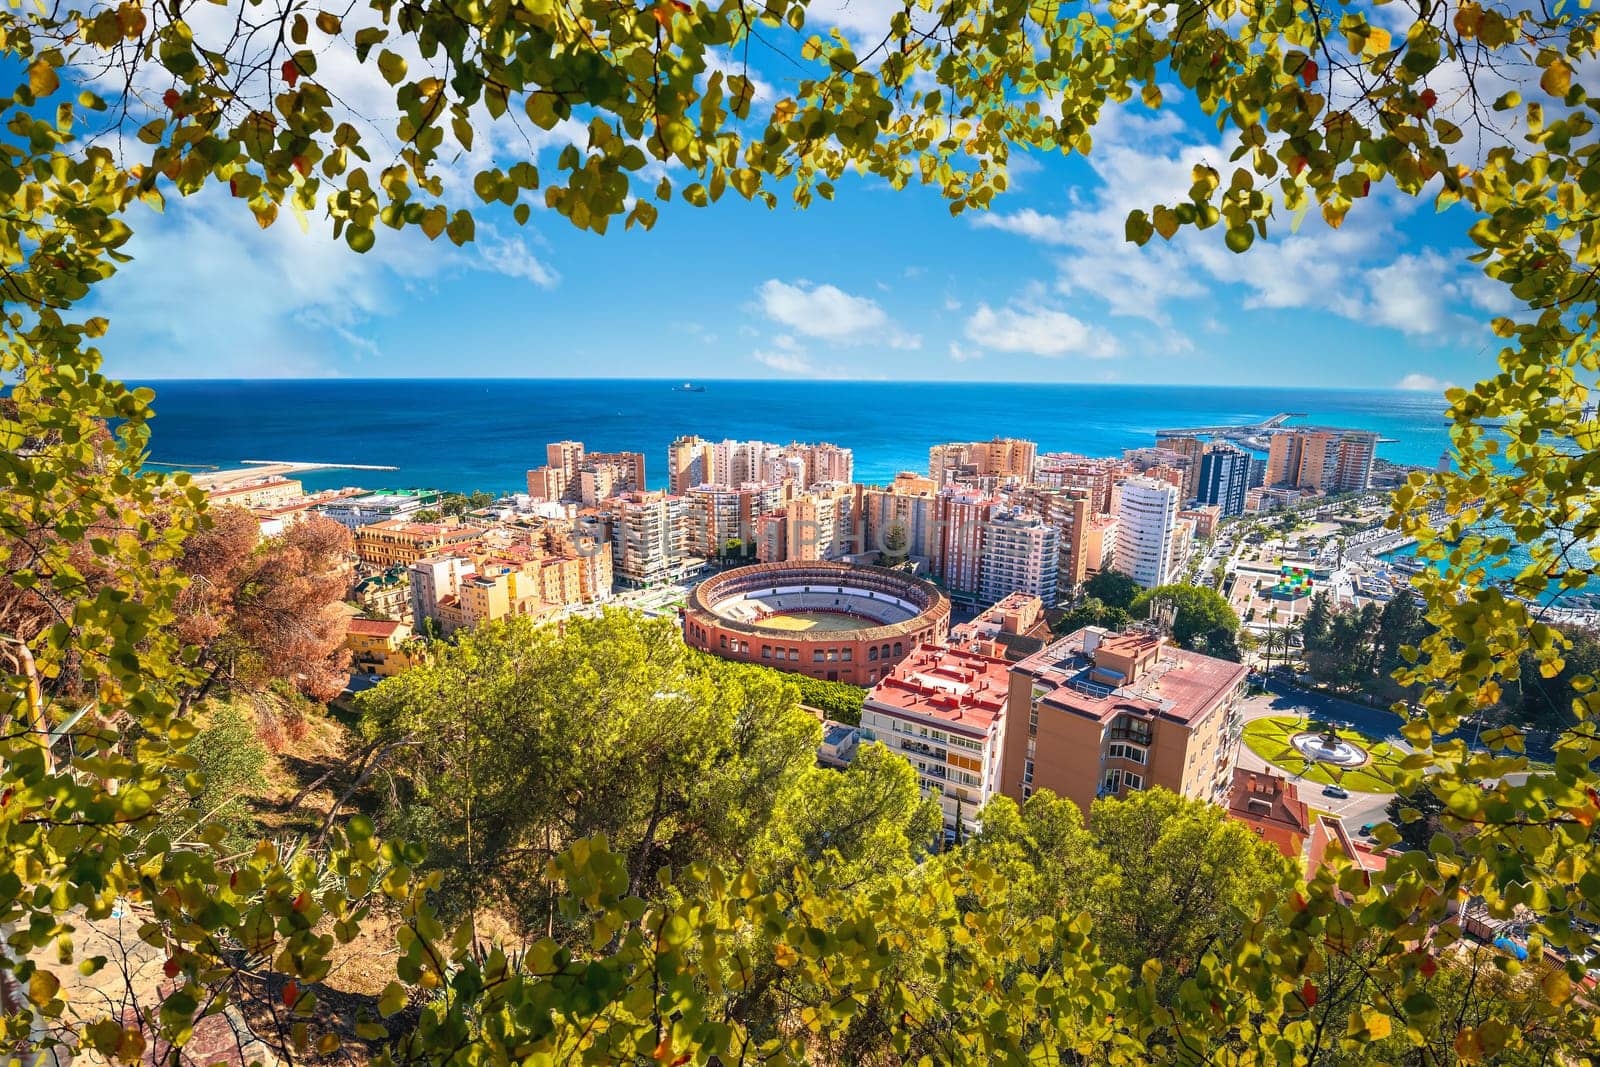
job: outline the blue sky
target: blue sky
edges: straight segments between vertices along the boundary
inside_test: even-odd
[[[1470,381],[1493,369],[1494,341],[1483,322],[1505,306],[1501,293],[1463,260],[1467,216],[1378,191],[1333,232],[1313,213],[1295,235],[1282,217],[1275,237],[1239,257],[1223,249],[1221,228],[1135,249],[1121,240],[1127,210],[1183,198],[1200,159],[1229,170],[1217,133],[1175,110],[1152,114],[1136,103],[1109,113],[1090,159],[1032,156],[1014,167],[1011,190],[988,212],[952,218],[943,200],[920,188],[897,193],[873,181],[846,180],[832,203],[770,211],[729,196],[706,210],[672,203],[651,232],[584,234],[542,209],[521,229],[503,212],[480,210],[479,243],[464,250],[384,230],[374,251],[360,257],[329,238],[315,222],[303,233],[290,216],[261,232],[243,205],[213,191],[156,215],[137,208],[132,262],[94,298],[113,326],[103,345],[109,371],[125,377],[488,377],[851,378],[1084,381],[1425,388]],[[878,17],[873,4],[858,0],[838,13],[847,24]]]

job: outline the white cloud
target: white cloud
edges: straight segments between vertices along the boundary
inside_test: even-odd
[[[920,348],[921,338],[901,330],[875,300],[850,294],[830,284],[813,284],[803,280],[790,284],[771,278],[757,289],[760,309],[771,321],[803,335],[840,344],[878,344],[900,349]]]
[[[983,351],[962,346],[958,341],[951,340],[948,348],[950,359],[954,362],[960,363],[983,358]]]
[[[1067,219],[1043,213],[1031,208],[1025,208],[1014,213],[984,212],[971,216],[974,225],[980,228],[995,229],[1025,237],[1036,242],[1051,245],[1070,245],[1076,243],[1070,234]]]
[[[369,335],[372,321],[415,304],[409,293],[442,278],[467,272],[497,273],[550,288],[559,276],[530,251],[525,238],[480,226],[478,241],[457,250],[444,239],[429,243],[418,230],[380,231],[376,249],[359,255],[333,236],[326,219],[309,217],[304,228],[285,211],[271,228],[260,229],[245,204],[214,188],[187,200],[182,211],[159,216],[141,212],[127,250],[135,257],[97,290],[91,306],[113,323],[104,348],[115,373],[128,377],[209,376],[213,377],[320,376],[350,372],[350,364],[381,355]],[[183,296],[183,314],[173,314],[174,293]]]
[[[487,269],[509,277],[525,279],[542,288],[553,288],[559,281],[560,275],[532,253],[523,239],[516,236],[504,237],[491,227],[480,228],[473,246]]]
[[[1439,393],[1455,387],[1454,383],[1420,372],[1413,372],[1406,375],[1395,385],[1395,389]]]
[[[1118,355],[1117,341],[1103,330],[1089,325],[1063,311],[1034,303],[1014,303],[998,311],[983,302],[967,321],[965,332],[968,339],[985,347],[1002,351],[1024,353],[1051,358],[1072,354],[1099,359]]]
[[[1409,253],[1395,246],[1400,217],[1416,209],[1416,202],[1383,186],[1356,205],[1338,230],[1327,226],[1315,212],[1296,233],[1281,210],[1268,238],[1259,238],[1246,255],[1233,254],[1223,246],[1220,230],[1182,229],[1171,242],[1154,237],[1142,248],[1125,241],[1125,222],[1130,211],[1185,200],[1195,165],[1206,163],[1230,173],[1222,145],[1196,142],[1180,123],[1113,111],[1096,132],[1096,151],[1087,159],[1101,183],[1058,214],[1032,208],[973,216],[974,226],[1013,234],[1049,248],[1061,249],[1056,287],[1062,295],[1097,297],[1113,315],[1144,319],[1168,329],[1174,302],[1193,299],[1228,300],[1215,290],[1222,285],[1239,287],[1243,295],[1232,299],[1245,309],[1304,309],[1327,312],[1366,325],[1378,325],[1433,344],[1459,341],[1481,331],[1482,311],[1506,312],[1507,294],[1458,258],[1430,250]]]

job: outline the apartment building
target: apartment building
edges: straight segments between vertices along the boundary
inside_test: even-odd
[[[1199,464],[1197,499],[1204,504],[1218,506],[1224,516],[1236,516],[1244,513],[1245,495],[1249,488],[1251,457],[1245,451],[1226,445],[1216,445],[1206,451]]]
[[[410,625],[400,621],[354,618],[349,621],[343,645],[351,654],[351,670],[358,673],[374,674],[380,677],[390,677],[408,668],[411,664],[402,647],[412,634]]]
[[[1012,698],[1007,661],[942,645],[922,644],[873,687],[864,704],[861,722],[862,740],[875,740],[906,759],[916,771],[923,793],[938,798],[946,826],[975,830],[975,815],[999,789],[1008,707]]]
[[[1146,477],[1135,477],[1120,482],[1118,488],[1117,529],[1114,553],[1116,570],[1131,577],[1143,588],[1151,588],[1167,583],[1172,572],[1173,542],[1179,504],[1179,490],[1169,483]]]
[[[381,570],[396,566],[408,566],[421,559],[438,554],[448,549],[463,549],[477,542],[484,534],[484,529],[449,523],[421,523],[400,519],[362,525],[355,529],[354,545],[357,556],[364,564]]]
[[[1179,511],[1177,516],[1179,521],[1188,520],[1193,523],[1194,536],[1206,541],[1215,536],[1223,514],[1221,508],[1216,505],[1200,505]]]
[[[241,484],[229,484],[210,489],[207,493],[207,500],[213,505],[228,505],[247,509],[276,507],[301,499],[305,496],[302,481],[270,476]]]
[[[1049,488],[1029,486],[1011,494],[1010,500],[1036,513],[1058,531],[1058,559],[1055,603],[1068,603],[1089,575],[1090,560],[1086,550],[1093,516],[1089,490],[1074,488]]]
[[[979,600],[992,604],[1018,592],[1038,598],[1046,608],[1056,605],[1060,562],[1060,535],[1057,527],[1044,521],[1040,516],[1019,507],[993,511],[982,533],[978,582]]]
[[[1051,641],[1051,631],[1044,613],[1044,603],[1036,596],[1016,591],[995,603],[973,619],[952,629],[948,643],[952,647],[1014,662],[1043,649]]]
[[[939,494],[937,511],[940,524],[940,547],[932,563],[933,573],[942,579],[951,599],[973,601],[982,599],[981,582],[985,529],[996,509],[1003,505],[998,498],[984,493],[948,487]]]
[[[667,459],[668,482],[669,490],[673,495],[680,495],[693,486],[705,484],[712,481],[712,467],[711,444],[694,435],[684,435],[674,440],[668,448]]]
[[[904,471],[888,487],[864,487],[861,492],[862,519],[859,525],[866,542],[859,550],[866,552],[885,551],[898,540],[905,556],[933,564],[941,552],[939,499],[932,480]]]
[[[859,493],[854,485],[832,484],[794,497],[784,506],[782,518],[783,559],[811,561],[839,559],[857,550],[855,533],[859,504]]]
[[[1015,439],[997,437],[989,441],[971,442],[955,442],[934,446],[930,449],[929,478],[941,488],[955,480],[991,478],[998,482],[1013,481],[1025,483],[1032,480],[1037,454],[1037,443]]]
[[[1156,448],[1182,456],[1186,461],[1184,468],[1187,476],[1184,484],[1180,487],[1184,501],[1193,500],[1198,495],[1203,457],[1208,447],[1207,442],[1198,437],[1188,436],[1158,436],[1156,440]]]
[[[1161,787],[1195,799],[1224,803],[1231,785],[1243,723],[1239,707],[1248,674],[1245,666],[1171,646],[1159,632],[1140,628],[1117,634],[1088,626],[1013,665],[1010,679],[1011,717],[1004,748],[1001,790],[1020,801],[1043,788],[1072,800],[1087,814],[1095,798],[1124,796],[1135,789]]]
[[[1265,485],[1270,488],[1291,488],[1332,493],[1366,490],[1370,486],[1378,434],[1368,431],[1333,429],[1296,429],[1279,431],[1272,436],[1266,465]]]
[[[693,556],[708,558],[722,555],[727,544],[732,541],[751,542],[755,537],[755,518],[777,510],[784,505],[784,486],[780,483],[748,482],[737,487],[709,484],[689,488],[681,497],[685,528],[684,551]]]
[[[1073,488],[1088,492],[1092,513],[1098,514],[1111,513],[1113,489],[1117,481],[1130,473],[1128,465],[1117,459],[1090,457],[1069,453],[1050,453],[1039,458],[1035,481],[1037,485],[1047,488]]]
[[[420,632],[429,618],[438,621],[441,617],[441,604],[457,602],[462,581],[475,573],[475,564],[464,555],[446,554],[420,559],[412,563],[408,569],[413,626]]]
[[[546,445],[546,465],[527,471],[527,493],[534,502],[574,501],[591,507],[619,493],[644,490],[645,486],[645,456],[636,452],[588,452],[582,442],[567,440]]]
[[[680,580],[690,571],[704,564],[704,558],[693,556],[687,549],[688,526],[684,498],[656,491],[625,494],[608,501],[604,515],[608,523],[614,574],[617,581],[639,587]]]
[[[808,488],[827,483],[845,485],[854,482],[853,449],[824,442],[814,445],[798,446],[804,448],[809,466],[809,479],[806,484]]]
[[[1085,561],[1084,574],[1085,580],[1114,567],[1119,524],[1115,515],[1100,514],[1090,517],[1083,550]]]

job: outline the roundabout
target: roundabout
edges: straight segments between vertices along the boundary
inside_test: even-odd
[[[1327,785],[1335,784],[1352,791],[1383,794],[1395,792],[1405,752],[1385,742],[1373,740],[1354,730],[1291,715],[1274,715],[1256,719],[1246,724],[1242,739],[1246,746],[1270,765],[1291,777]]]

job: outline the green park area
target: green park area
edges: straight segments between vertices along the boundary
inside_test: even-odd
[[[1296,716],[1283,715],[1261,718],[1246,724],[1243,735],[1244,743],[1255,753],[1288,775],[1323,784],[1336,784],[1353,791],[1376,793],[1393,793],[1404,753],[1387,743],[1373,740],[1352,729],[1340,728],[1334,731],[1339,738],[1367,752],[1368,760],[1360,766],[1343,767],[1311,758],[1300,751],[1292,742],[1296,736],[1307,732],[1326,733],[1327,724]]]

